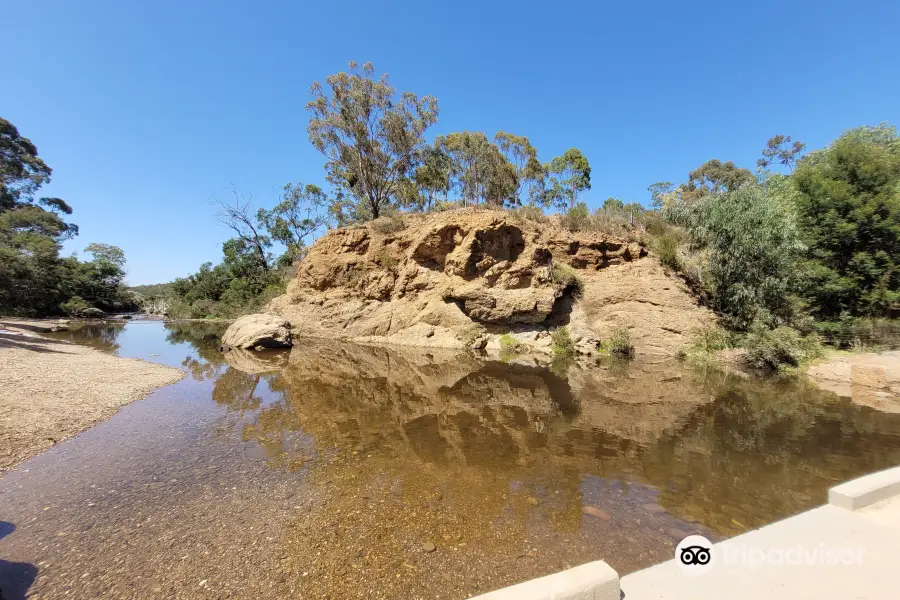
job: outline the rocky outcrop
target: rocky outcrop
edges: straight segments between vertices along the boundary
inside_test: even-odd
[[[402,227],[382,221],[329,231],[312,246],[285,295],[271,302],[266,311],[288,319],[296,331],[304,335],[404,345],[443,347],[497,347],[500,334],[510,333],[534,350],[550,351],[549,330],[566,324],[583,351],[589,351],[616,326],[631,329],[639,352],[673,354],[683,346],[690,331],[714,321],[710,312],[698,306],[683,283],[666,273],[641,244],[596,232],[570,233],[551,221],[539,223],[508,212],[483,209],[462,209],[440,213],[405,216]]]
[[[252,314],[240,318],[230,325],[222,337],[222,344],[224,349],[235,348],[241,349],[272,348],[283,348],[291,346],[291,325],[289,321],[283,318],[268,314]]]

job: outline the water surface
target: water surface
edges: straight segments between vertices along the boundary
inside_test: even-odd
[[[489,360],[463,353],[304,341],[289,353],[217,353],[221,325],[136,323],[93,326],[58,335],[124,356],[144,358],[186,369],[191,376],[125,408],[113,418],[7,473],[0,481],[0,559],[0,589],[28,585],[33,597],[176,598],[461,598],[592,560],[603,559],[623,574],[669,558],[677,541],[694,532],[717,540],[821,504],[830,486],[861,474],[900,463],[900,417],[859,406],[796,380],[755,379],[687,368],[676,362],[613,363],[552,369]]]

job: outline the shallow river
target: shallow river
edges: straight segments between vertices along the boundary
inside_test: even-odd
[[[900,463],[900,416],[858,406],[796,380],[749,379],[669,362],[610,363],[546,369],[433,350],[375,348],[305,340],[289,353],[217,353],[218,325],[138,323],[90,327],[58,335],[127,357],[138,357],[186,369],[189,377],[121,410],[117,415],[4,475],[0,481],[0,581],[4,599],[41,598],[461,598],[600,558],[624,574],[670,558],[679,539],[694,532],[718,540],[821,504],[830,486],[861,474]]]

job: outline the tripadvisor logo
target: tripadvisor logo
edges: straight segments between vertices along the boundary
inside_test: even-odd
[[[715,562],[712,543],[707,538],[697,535],[692,535],[683,539],[676,547],[675,556],[676,562],[681,570],[690,575],[694,576],[706,574],[713,566]]]

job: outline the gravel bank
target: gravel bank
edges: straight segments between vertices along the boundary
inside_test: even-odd
[[[155,389],[178,381],[186,375],[181,370],[134,359],[119,358],[90,348],[37,336],[21,329],[12,330],[0,330],[0,473],[111,416],[122,406],[145,396]]]

